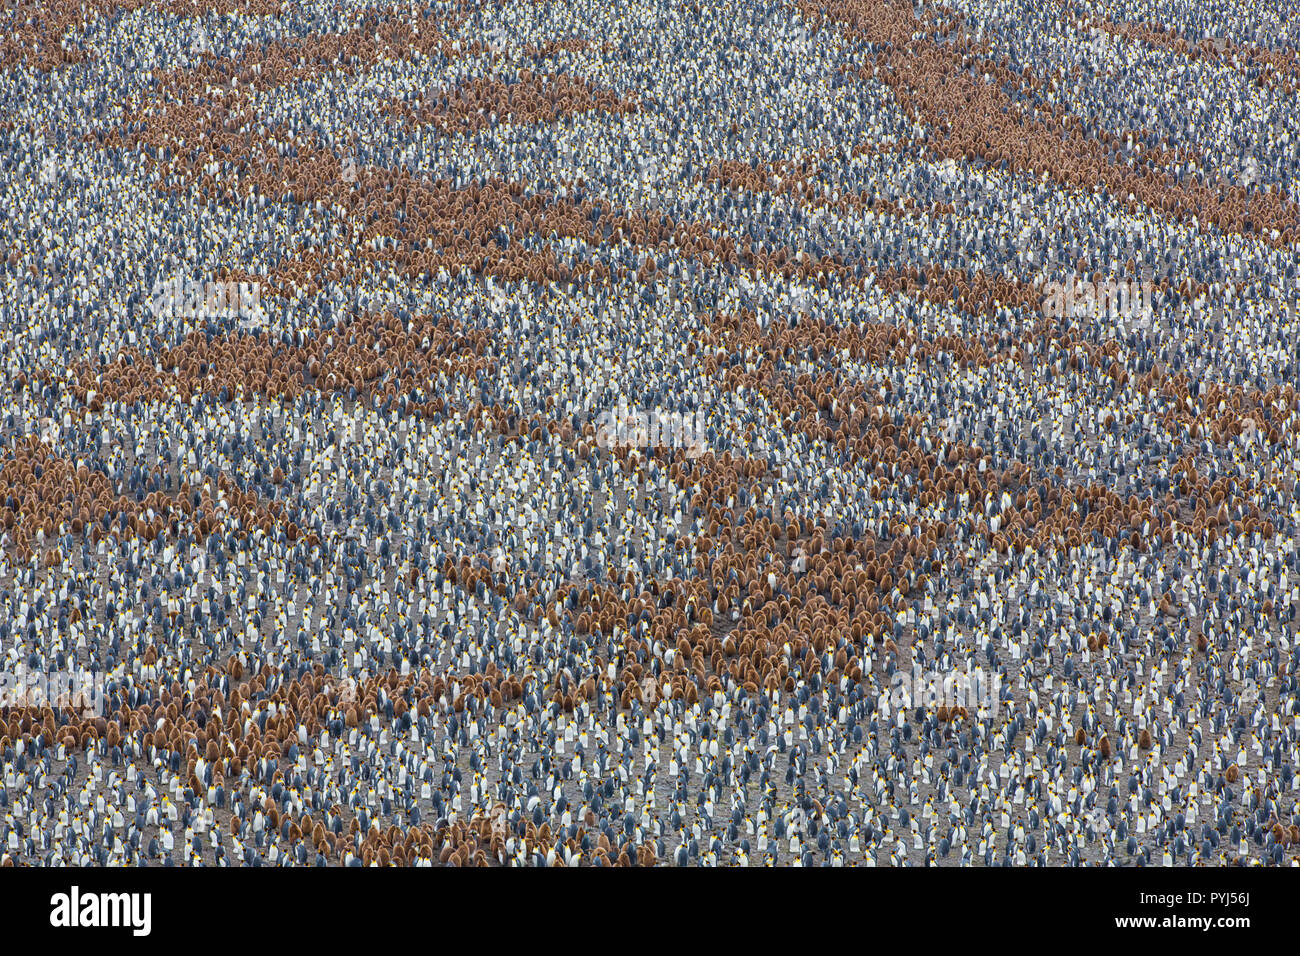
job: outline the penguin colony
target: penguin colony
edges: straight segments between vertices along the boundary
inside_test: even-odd
[[[494,3],[231,0],[44,0],[0,12],[0,365],[0,661],[7,676],[91,672],[99,701],[8,694],[0,708],[0,849],[3,865],[939,865],[1295,865],[1300,864],[1297,419],[1300,21],[1268,3],[821,0],[514,0]],[[705,422],[704,452],[599,440],[598,416],[620,407]],[[260,284],[257,315],[152,309],[151,288],[175,281]],[[1044,314],[1047,283],[1150,283],[1149,308],[1125,323],[1103,308]],[[979,669],[994,691],[958,702],[927,694],[934,680]]]

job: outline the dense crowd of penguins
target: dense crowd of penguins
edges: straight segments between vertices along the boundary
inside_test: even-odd
[[[951,0],[695,0],[438,0],[49,0],[0,11],[0,667],[0,862],[4,865],[989,865],[1300,865],[1300,644],[1297,244],[1300,239],[1300,17],[1252,0]],[[257,314],[156,308],[159,283],[258,282]],[[1047,283],[1148,283],[1150,307],[1119,317],[1104,308],[1045,310]],[[702,423],[699,446],[602,436],[601,414],[625,408]],[[42,677],[89,674],[89,693],[40,694]]]

